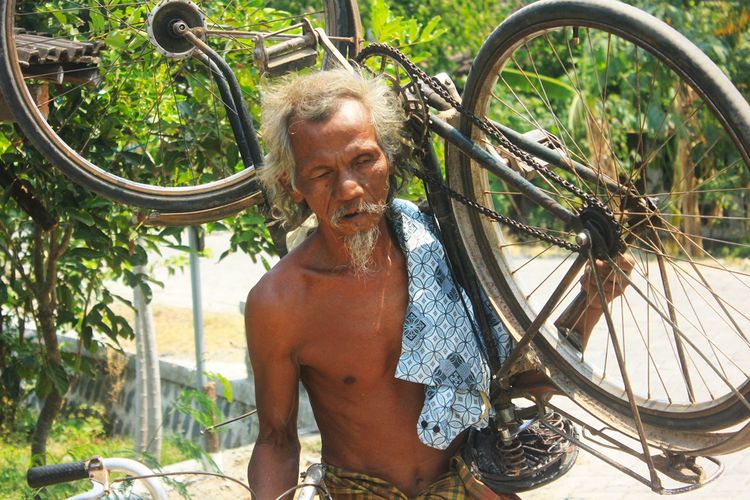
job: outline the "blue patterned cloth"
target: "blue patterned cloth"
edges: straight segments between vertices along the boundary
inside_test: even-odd
[[[474,320],[470,302],[464,291],[454,283],[434,220],[411,203],[403,200],[393,200],[389,217],[400,246],[406,257],[409,286],[409,300],[405,317],[401,353],[395,374],[397,378],[425,385],[425,401],[417,425],[418,438],[425,444],[438,449],[445,449],[459,433],[471,426],[481,429],[486,426],[492,411],[488,398],[490,372],[472,328]],[[488,308],[488,317],[500,351],[501,359],[507,358],[511,345],[511,337],[495,313]]]

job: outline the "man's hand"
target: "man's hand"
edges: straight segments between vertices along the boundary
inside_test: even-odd
[[[600,260],[595,260],[595,270],[601,281],[603,290],[607,303],[609,303],[617,297],[623,294],[628,283],[618,271],[612,269],[608,261]],[[588,307],[597,307],[601,308],[602,305],[598,295],[594,271],[590,263],[585,266],[583,275],[580,281],[582,286],[582,290],[588,297]],[[634,258],[629,254],[625,253],[617,256],[614,260],[620,270],[629,276],[634,266],[635,262]]]
[[[567,338],[581,353],[585,349],[592,331],[602,315],[604,306],[598,294],[595,275],[599,277],[607,304],[624,293],[628,283],[619,271],[612,269],[608,261],[597,260],[594,267],[587,263],[580,281],[581,285],[581,293],[567,309],[563,312],[555,323],[557,327],[567,332]],[[635,265],[635,259],[627,253],[618,256],[614,259],[616,264],[628,277]]]

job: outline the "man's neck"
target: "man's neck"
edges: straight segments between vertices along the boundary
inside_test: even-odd
[[[318,240],[317,245],[321,253],[319,263],[332,272],[341,273],[350,273],[355,274],[347,248],[344,236],[337,234],[329,228],[319,227],[314,237]],[[381,271],[391,266],[393,261],[394,253],[400,251],[385,216],[379,223],[380,231],[372,251],[369,269],[363,277],[376,275]]]

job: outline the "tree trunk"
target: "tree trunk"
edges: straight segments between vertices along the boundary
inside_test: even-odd
[[[146,435],[146,440],[142,442],[138,451],[144,451],[159,459],[161,454],[162,436],[162,418],[160,376],[159,362],[152,313],[150,307],[140,286],[135,286],[134,291],[134,300],[136,311],[136,334],[141,338],[138,343],[142,348],[142,352],[136,352],[136,366],[140,366],[143,371],[141,379],[142,385],[139,389],[145,397],[141,396],[142,413],[145,417],[145,426],[137,430],[137,436]],[[145,274],[145,268],[140,266],[135,269],[136,273]],[[144,425],[144,418],[139,415],[138,420],[140,425]]]
[[[41,465],[46,463],[46,444],[50,429],[62,407],[64,399],[58,388],[58,384],[53,379],[57,377],[65,376],[64,382],[67,386],[67,377],[63,368],[61,354],[56,329],[53,301],[50,295],[46,293],[38,298],[38,325],[44,345],[46,368],[52,381],[50,392],[45,398],[31,438],[31,460],[33,465]]]
[[[673,221],[674,226],[680,228],[682,232],[679,241],[681,253],[693,256],[701,253],[703,243],[700,210],[698,195],[695,191],[698,181],[696,174],[696,166],[691,154],[694,144],[690,141],[691,137],[700,137],[687,132],[683,134],[678,133],[676,137],[677,143],[674,165],[674,176],[672,188],[673,206],[676,212]],[[685,126],[689,130],[692,126],[696,126],[695,121],[691,114],[692,107],[697,97],[694,91],[685,84],[679,84],[675,104]]]
[[[58,227],[46,233],[38,225],[35,229],[35,246],[33,255],[34,293],[37,303],[36,318],[38,329],[43,345],[47,375],[51,379],[50,391],[44,400],[42,409],[31,437],[31,465],[40,465],[46,463],[46,445],[50,429],[62,407],[69,380],[64,369],[57,334],[56,314],[58,305],[56,292],[57,276],[57,263],[68,247],[74,227],[69,224],[62,233],[58,235]]]
[[[31,437],[31,466],[46,465],[46,448],[49,432],[54,422],[62,407],[64,399],[54,387],[45,399]]]

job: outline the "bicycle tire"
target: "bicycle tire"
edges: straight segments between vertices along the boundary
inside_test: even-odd
[[[54,165],[60,168],[73,182],[117,202],[165,212],[193,212],[225,206],[245,198],[258,189],[254,177],[254,168],[244,168],[218,92],[214,89],[209,68],[191,58],[180,42],[158,42],[163,52],[177,57],[167,57],[156,49],[160,29],[176,15],[213,29],[257,29],[261,22],[266,31],[285,27],[292,23],[287,13],[269,8],[282,2],[245,2],[240,9],[230,1],[201,2],[200,8],[189,0],[93,2],[2,0],[0,4],[0,45],[0,89],[26,138]],[[361,36],[361,24],[356,0],[321,0],[318,9],[303,13],[323,24],[339,49],[351,58],[356,54]],[[221,53],[235,70],[252,112],[258,112],[256,84],[260,77],[251,64],[253,47],[228,33],[211,47]],[[53,109],[48,117],[36,105],[31,92],[42,86],[50,95],[39,100]],[[27,59],[31,59],[33,73],[23,74]],[[29,56],[27,44],[38,50]],[[44,35],[45,39],[34,38],[33,31]]]
[[[609,307],[618,310],[618,341],[637,380],[633,386],[649,440],[669,449],[726,453],[746,447],[750,441],[730,442],[735,433],[721,431],[749,420],[750,375],[741,367],[748,366],[747,319],[738,295],[718,292],[704,279],[711,271],[702,259],[714,259],[722,274],[745,289],[748,280],[739,263],[722,257],[722,245],[742,255],[747,214],[717,200],[720,192],[743,198],[750,164],[750,107],[728,78],[693,44],[666,24],[635,8],[621,3],[583,0],[541,0],[518,11],[500,24],[480,49],[467,80],[462,102],[472,113],[504,123],[521,132],[541,130],[551,147],[597,171],[596,181],[584,180],[569,168],[561,174],[608,205],[618,219],[636,261],[633,282]],[[561,270],[543,271],[540,256],[553,245],[534,250],[534,242],[511,229],[504,231],[475,212],[454,201],[454,212],[464,246],[477,274],[495,306],[519,339],[543,302],[540,297],[559,280]],[[606,356],[614,356],[608,331],[591,334],[600,344],[580,351],[554,327],[554,315],[534,341],[535,351],[560,387],[577,402],[602,419],[635,434],[635,426],[621,380],[617,381]],[[450,186],[485,205],[510,211],[522,221],[572,240],[572,231],[528,204],[513,208],[512,203],[521,203],[504,185],[448,144],[446,161]],[[698,178],[707,187],[683,189],[700,199],[699,211],[670,214],[669,204],[680,203],[665,189],[674,157],[685,152],[685,144],[697,145],[688,155],[704,144],[702,155],[687,157],[687,178]],[[603,170],[619,185],[653,200],[657,209],[641,218],[639,230],[634,209],[603,184]],[[659,120],[673,128],[685,126],[680,132],[660,130],[646,113],[667,115],[679,92],[688,92],[681,105],[694,105]],[[669,309],[665,303],[676,305],[675,320],[665,322],[658,346],[654,340],[656,308]],[[538,176],[533,181],[577,212],[583,208],[581,200],[570,200]],[[538,266],[541,276],[553,276],[547,288],[544,277],[525,285],[515,272]],[[464,115],[460,131],[480,143],[490,142]],[[687,284],[711,297],[701,299],[701,314],[682,308],[694,296]],[[651,384],[666,369],[684,385],[679,391],[669,387],[675,380]],[[686,144],[681,134],[694,132],[699,118],[703,135],[714,134],[711,145],[698,133]],[[696,343],[683,362],[671,358],[689,339]],[[729,383],[716,384],[713,363],[730,372]],[[655,277],[654,259],[671,266],[664,279]],[[575,110],[584,108],[585,124],[575,131]],[[733,322],[740,322],[735,334],[719,331]],[[680,217],[698,219],[700,225],[681,225]],[[651,99],[644,103],[625,103],[627,96]],[[629,151],[626,133],[635,134],[635,147]],[[638,68],[634,76],[617,72],[619,68]],[[716,359],[703,360],[699,351],[704,348]],[[485,148],[497,156],[505,157],[493,144]],[[655,243],[662,238],[671,239],[669,249]],[[562,312],[575,289],[555,311]],[[569,42],[577,33],[580,43],[574,47]],[[513,261],[525,248],[529,256]],[[710,208],[725,209],[720,218]],[[599,67],[583,59],[588,53]],[[645,289],[647,296],[639,296],[634,289]],[[676,295],[670,283],[683,288]],[[516,165],[520,172],[527,173],[526,165]],[[695,273],[681,275],[688,266]],[[625,131],[634,122],[635,130]]]

